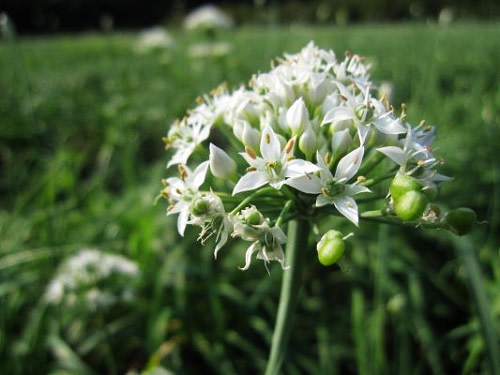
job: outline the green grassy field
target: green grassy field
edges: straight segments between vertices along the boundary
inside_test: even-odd
[[[472,234],[459,240],[443,232],[410,231],[364,223],[341,267],[324,268],[313,255],[305,262],[305,284],[299,304],[284,374],[440,374],[444,373],[493,374],[499,371],[497,356],[500,319],[499,199],[500,191],[497,158],[500,142],[500,27],[498,23],[441,26],[416,24],[357,26],[341,28],[295,27],[245,27],[217,37],[231,44],[230,55],[200,59],[190,58],[186,51],[197,39],[178,30],[172,31],[178,45],[173,50],[137,54],[135,33],[2,39],[0,47],[0,373],[121,374],[133,370],[139,372],[161,366],[177,374],[256,374],[264,369],[272,332],[282,270],[272,267],[270,276],[260,264],[243,273],[240,269],[243,249],[235,245],[214,261],[210,243],[204,248],[196,242],[196,232],[189,232],[181,242],[173,219],[166,217],[164,204],[153,205],[165,175],[166,155],[161,140],[171,122],[196,105],[195,98],[225,81],[232,88],[248,82],[254,72],[269,70],[270,59],[300,50],[309,40],[342,56],[346,49],[365,56],[373,65],[372,80],[392,82],[395,103],[406,102],[413,124],[423,119],[437,126],[437,154],[446,158],[442,170],[456,179],[442,189],[442,200],[451,206],[472,206],[481,222]],[[122,255],[138,264],[141,276],[127,286],[134,289],[134,298],[104,309],[47,305],[42,296],[63,261],[85,247]]]

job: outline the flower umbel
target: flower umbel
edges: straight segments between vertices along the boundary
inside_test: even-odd
[[[297,54],[286,54],[274,64],[269,72],[254,74],[248,86],[241,86],[232,91],[222,85],[198,100],[198,106],[188,111],[185,117],[171,126],[164,140],[167,148],[173,152],[167,167],[178,165],[179,176],[165,179],[161,196],[169,200],[167,215],[178,214],[177,231],[183,236],[187,226],[201,227],[199,239],[203,245],[214,238],[215,256],[225,244],[236,239],[251,242],[245,253],[244,271],[250,267],[254,254],[266,264],[275,260],[285,269],[285,258],[282,246],[288,243],[284,231],[291,220],[306,220],[314,227],[319,218],[334,216],[333,226],[361,225],[360,221],[367,217],[393,222],[412,222],[450,229],[434,210],[431,216],[424,212],[429,200],[435,199],[438,185],[447,178],[436,172],[441,160],[433,155],[431,144],[434,137],[434,128],[421,125],[414,127],[407,121],[407,108],[403,104],[401,114],[397,115],[387,96],[369,77],[370,67],[361,56],[349,53],[339,60],[333,51],[322,50],[311,42]],[[409,177],[409,186],[392,187],[401,196],[396,199],[387,194],[387,181],[402,175]],[[326,252],[342,247],[343,242],[336,238],[335,246],[322,243],[320,247]],[[371,193],[366,200],[361,193]]]

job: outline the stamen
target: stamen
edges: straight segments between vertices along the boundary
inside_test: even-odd
[[[198,96],[196,99],[196,101],[198,105],[202,105],[204,101],[202,97]]]
[[[366,181],[366,177],[365,176],[361,176],[361,175],[357,177],[357,181],[361,183]]]
[[[326,188],[324,187],[321,189],[322,193],[323,194],[327,196],[330,194],[329,190]]]
[[[249,157],[250,156],[252,159],[256,159],[256,154],[254,150],[249,146],[245,146],[245,151]]]
[[[286,160],[286,161],[290,161],[295,159],[296,158],[292,155],[291,155],[287,157]]]
[[[328,164],[330,163],[331,159],[331,155],[328,151],[324,156],[324,159],[323,157],[325,164],[329,165]]]
[[[290,153],[293,149],[294,148],[295,138],[293,138],[289,140],[285,146],[285,151],[286,153]]]
[[[252,172],[258,170],[254,167],[249,167],[247,168],[246,169],[247,172]]]
[[[180,164],[179,163],[178,167],[180,178],[183,182],[187,176],[187,172],[184,166]]]

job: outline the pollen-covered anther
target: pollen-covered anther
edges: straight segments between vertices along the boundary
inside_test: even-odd
[[[420,166],[424,166],[426,165],[426,161],[422,160],[418,160],[417,165]]]
[[[323,157],[325,164],[329,164],[331,160],[331,155],[328,151],[324,156],[324,159]]]
[[[199,95],[196,99],[196,101],[198,105],[202,105],[204,101],[202,97],[200,96]]]
[[[245,151],[250,158],[255,159],[256,159],[256,154],[254,150],[249,146],[245,146]]]
[[[175,190],[177,194],[181,195],[182,193],[182,191],[178,188]]]
[[[265,136],[265,140],[267,144],[270,144],[271,140],[270,135],[268,132]]]
[[[295,138],[293,138],[289,140],[285,146],[285,151],[286,153],[290,153],[293,150],[295,142]]]
[[[322,194],[326,195],[327,197],[330,193],[330,191],[325,187],[323,187],[321,190]]]
[[[256,168],[251,166],[251,167],[246,168],[247,173],[248,172],[252,172],[257,170]]]
[[[441,165],[445,164],[445,159],[441,158],[439,158],[438,161],[439,164]]]
[[[402,120],[406,120],[407,116],[407,105],[404,103],[401,104],[402,112],[400,118]]]
[[[366,181],[366,177],[365,176],[361,176],[361,175],[357,177],[357,181],[361,183]]]
[[[168,205],[167,207],[167,211],[171,211],[174,207],[173,205]]]
[[[295,159],[296,158],[292,155],[291,155],[287,157],[286,160],[286,161],[290,161]]]
[[[339,98],[344,101],[348,101],[347,97],[343,96],[345,95],[339,94]]]
[[[180,174],[180,179],[184,181],[187,176],[187,174],[186,170],[184,166],[179,164],[178,166],[179,176]]]

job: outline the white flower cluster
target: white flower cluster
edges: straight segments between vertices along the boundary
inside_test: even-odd
[[[94,310],[108,307],[116,303],[130,301],[135,298],[134,281],[140,275],[137,264],[119,255],[107,254],[98,250],[90,249],[83,249],[68,259],[61,265],[59,270],[47,287],[44,298],[47,303],[55,305],[61,304],[71,308],[82,305],[89,310]]]
[[[233,22],[232,18],[219,8],[217,6],[210,4],[198,7],[187,15],[184,21],[184,27],[188,30],[195,30],[200,29],[204,30],[213,29],[225,29],[229,28],[233,26]]]
[[[183,235],[187,224],[201,227],[201,241],[213,236],[216,240],[215,255],[231,236],[250,242],[243,270],[249,267],[253,253],[266,262],[276,259],[285,268],[282,246],[287,238],[280,227],[295,217],[307,215],[313,222],[315,216],[326,212],[343,216],[355,225],[359,226],[359,209],[355,197],[363,193],[371,193],[373,186],[396,175],[410,175],[424,189],[435,189],[437,181],[446,179],[433,170],[438,161],[432,154],[433,128],[422,124],[414,128],[407,122],[405,106],[399,116],[369,77],[369,67],[360,56],[348,53],[340,61],[333,52],[322,50],[311,42],[297,54],[285,54],[270,71],[253,76],[248,87],[241,87],[231,92],[223,85],[198,101],[198,106],[188,112],[183,119],[172,124],[164,141],[167,149],[173,151],[167,167],[178,165],[179,176],[165,179],[161,195],[169,201],[168,215],[178,214],[178,232]],[[192,170],[187,164],[190,160],[202,161]],[[384,158],[396,163],[386,162],[387,168],[381,171],[381,163]],[[208,169],[212,172],[211,183],[206,180]],[[206,183],[208,189],[200,189]],[[327,210],[322,206],[334,206]]]

